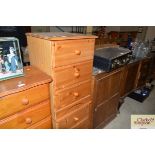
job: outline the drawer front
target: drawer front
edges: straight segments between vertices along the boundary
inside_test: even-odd
[[[74,103],[69,105],[62,109],[55,112],[55,118],[53,119],[62,119],[66,114],[71,113],[71,112],[76,110],[77,109],[78,109],[82,106],[88,103],[91,105],[90,102],[91,104],[91,97],[89,96],[84,98],[83,98],[80,100],[76,102],[74,102]]]
[[[68,66],[64,67],[56,68],[54,69],[53,78],[55,79],[54,84],[56,90],[59,89],[65,88],[70,85],[83,81],[91,79],[92,73],[92,71],[93,61],[89,61],[82,63]]]
[[[48,99],[49,97],[49,86],[48,84],[44,84],[44,85],[37,86],[27,90],[21,92],[6,96],[7,97],[0,98],[0,119],[10,115],[17,112],[25,109],[37,103],[39,103],[43,101]]]
[[[55,44],[55,51],[53,53],[53,67],[58,67],[71,64],[74,63],[80,62],[82,61],[89,60],[93,59],[94,51],[94,44],[95,40],[93,39],[82,39],[84,40],[79,40],[61,41],[56,41]]]
[[[50,104],[49,100],[48,100],[44,102],[39,104],[40,105],[36,105],[23,111],[13,115],[4,119],[0,120],[0,128],[5,128],[10,129],[14,128],[18,129],[22,128],[26,128],[34,124],[50,115]]]
[[[52,129],[52,121],[51,116],[50,116],[46,118],[37,123],[36,123],[28,128],[29,129]]]
[[[83,120],[84,120],[84,119],[89,117],[90,107],[89,103],[86,103],[86,104],[82,106],[78,109],[74,110],[76,111],[71,111],[73,112],[66,115],[65,116],[63,119],[57,120],[56,124],[56,128],[60,128],[62,129],[69,128],[73,128],[77,125]]]
[[[63,108],[68,105],[72,104],[72,103],[77,101],[87,96],[90,96],[91,92],[91,84],[90,82],[92,81],[88,80],[90,81],[87,81],[83,83],[76,85],[70,88],[64,90],[60,92],[57,92],[55,96],[54,97],[55,104],[54,106],[56,110],[56,111],[61,109],[62,108]]]
[[[75,126],[71,127],[74,129],[90,129],[91,128],[90,125],[90,119],[88,118],[85,119],[80,122],[80,123]]]

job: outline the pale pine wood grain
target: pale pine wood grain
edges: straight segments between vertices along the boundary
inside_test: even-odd
[[[51,111],[50,113],[50,103],[49,101],[49,100],[42,103],[36,105],[23,111],[21,111],[15,114],[10,116],[11,117],[7,117],[4,119],[0,120],[0,128],[14,129],[12,128],[19,129],[28,128],[29,126],[34,124],[40,121],[50,115]],[[28,120],[29,122],[26,121]]]

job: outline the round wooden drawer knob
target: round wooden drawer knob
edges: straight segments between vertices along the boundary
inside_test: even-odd
[[[30,118],[26,118],[25,122],[26,120],[26,124],[31,124],[32,123],[32,119]]]
[[[23,105],[27,105],[29,102],[30,101],[26,98],[23,98],[22,101]]]
[[[76,55],[80,55],[81,53],[81,51],[77,50],[75,52]]]
[[[80,75],[80,73],[79,72],[75,72],[74,75],[75,77],[79,77]]]
[[[78,92],[74,92],[74,96],[77,97],[79,96],[79,93]]]
[[[80,119],[76,117],[75,118],[74,116],[74,120],[77,121]]]
[[[94,111],[95,111],[96,113],[97,109],[96,107]]]

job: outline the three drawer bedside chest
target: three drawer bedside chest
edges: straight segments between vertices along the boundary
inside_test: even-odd
[[[22,129],[26,128],[33,129],[48,129],[52,128],[52,121],[51,115],[50,100],[49,85],[52,80],[51,77],[34,67],[29,66],[24,68],[24,76],[0,82],[0,129]]]
[[[52,77],[53,81],[50,87],[51,104],[52,114],[53,128],[78,128],[76,129],[92,128],[92,108],[91,85],[91,81],[93,64],[94,50],[95,40],[96,36],[69,33],[61,32],[57,32],[53,33],[27,33],[28,48],[30,60],[30,64],[40,69]]]

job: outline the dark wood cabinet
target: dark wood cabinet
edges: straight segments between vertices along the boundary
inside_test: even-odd
[[[135,88],[135,84],[137,77],[139,65],[139,61],[134,63],[129,64],[125,67],[127,67],[126,70],[127,68],[126,74],[125,87],[124,92],[125,90],[125,94],[126,94],[130,92]]]
[[[149,76],[150,63],[151,61],[150,60],[152,59],[148,58],[143,59],[140,63],[137,77],[136,88],[138,88],[144,86],[147,81],[147,80]]]
[[[148,79],[149,75],[153,75],[155,68],[153,64],[155,64],[154,59],[155,61],[155,59],[147,57],[147,58],[142,59],[128,64],[114,71],[107,73],[106,72],[93,75],[93,80],[92,84],[93,84],[92,90],[93,100],[93,127],[96,128],[102,128],[115,117],[119,108],[123,102],[124,98],[125,97],[131,92],[143,86],[144,86]],[[152,66],[150,69],[150,64],[152,64]]]
[[[151,53],[150,56],[151,56],[150,63],[149,76],[149,78],[153,80],[154,78],[155,80],[155,53]]]
[[[124,97],[130,92],[136,88],[136,84],[138,72],[139,66],[140,61],[136,61],[138,62],[131,63],[123,67],[122,70],[121,78],[120,95],[122,97]]]
[[[131,63],[123,67],[122,71],[121,82],[121,95],[119,96],[124,97],[127,95],[135,89],[137,89],[145,85],[145,84],[149,78],[150,74],[152,75],[152,71],[150,71],[151,60],[153,60],[149,57],[142,59],[138,61]]]
[[[123,102],[124,98],[125,97],[131,92],[143,86],[144,86],[148,79],[148,77],[153,75],[155,68],[153,64],[155,64],[154,59],[155,61],[155,58],[152,58],[148,57],[143,59],[135,61],[124,66],[114,71],[108,73],[106,72],[101,73],[94,75],[93,76],[92,88],[93,104],[93,127],[96,128],[102,128],[115,117],[119,108]]]
[[[96,128],[100,128],[107,124],[110,120],[116,116],[117,112],[120,94],[120,85],[122,69],[119,69],[109,73],[101,73],[93,76],[93,86],[92,90],[93,98],[93,127]]]

